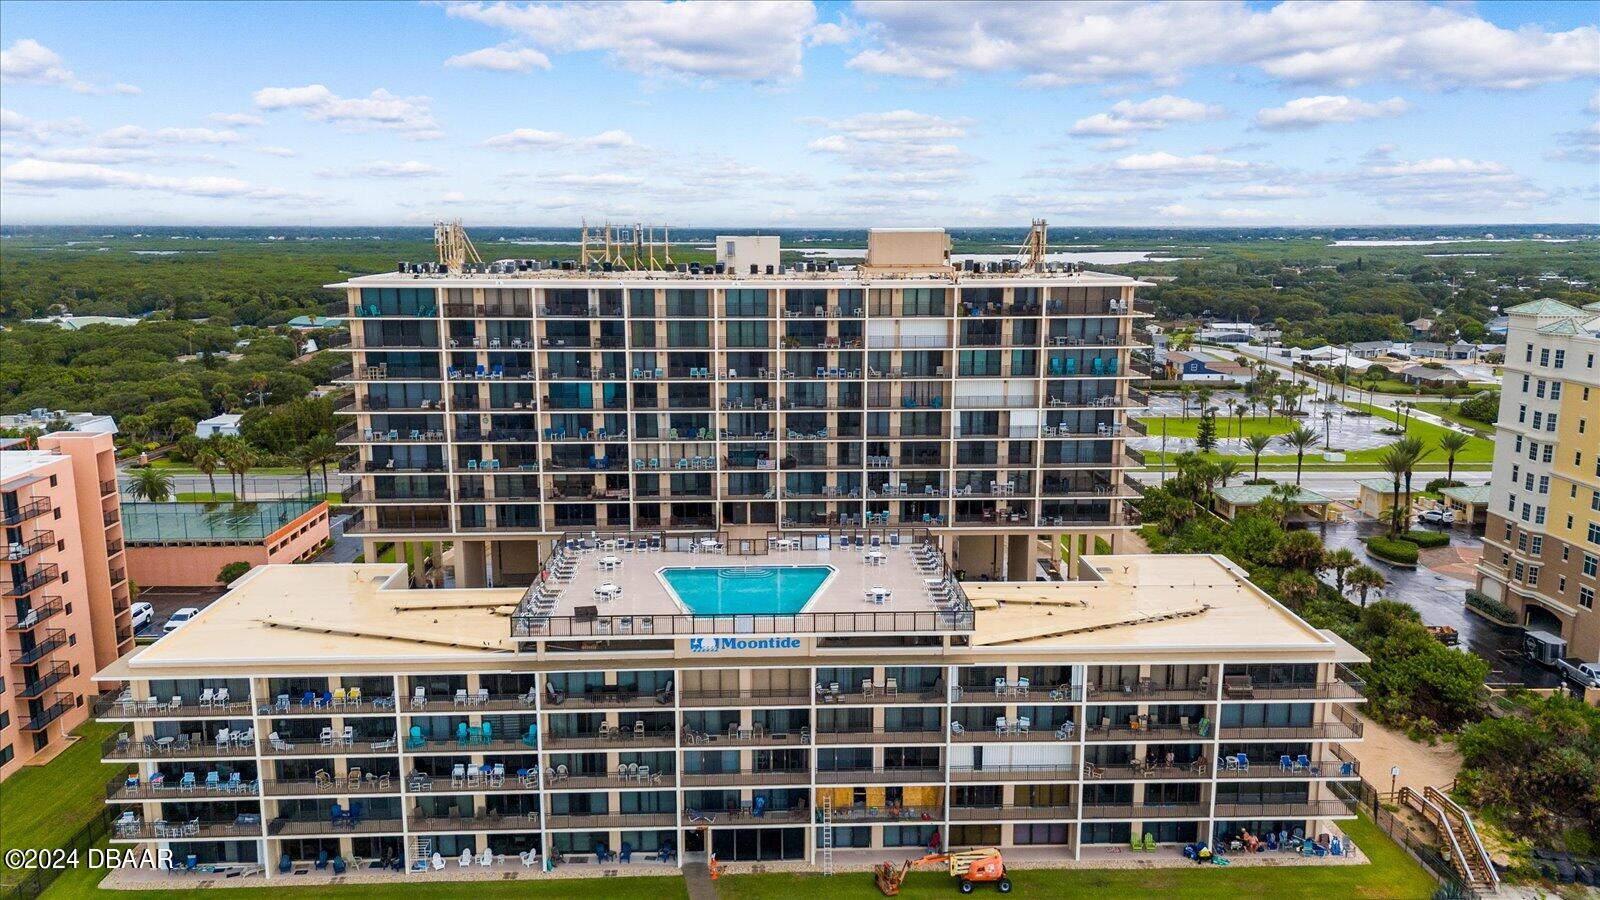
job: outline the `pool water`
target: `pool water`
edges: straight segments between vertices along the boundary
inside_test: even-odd
[[[669,588],[693,615],[777,614],[784,615],[797,613],[807,604],[833,571],[830,566],[751,566],[747,567],[668,567],[661,572]]]

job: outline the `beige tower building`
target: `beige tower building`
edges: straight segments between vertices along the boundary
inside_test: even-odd
[[[1569,654],[1590,662],[1600,659],[1600,616],[1595,613],[1595,596],[1600,590],[1600,303],[1579,309],[1547,298],[1510,308],[1506,358],[1483,560],[1478,569],[1478,591],[1506,604],[1528,630],[1548,632],[1567,640]]]

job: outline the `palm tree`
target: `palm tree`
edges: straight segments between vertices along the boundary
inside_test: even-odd
[[[1253,474],[1253,480],[1260,480],[1259,468],[1261,455],[1270,447],[1274,440],[1273,436],[1265,434],[1251,434],[1244,439],[1245,447],[1252,453],[1254,465]]]
[[[221,457],[224,465],[236,481],[235,498],[242,502],[245,498],[245,475],[260,459],[253,447],[240,438],[234,437],[227,437],[219,440]]]
[[[196,469],[207,477],[213,499],[216,498],[214,475],[215,471],[222,461],[214,441],[208,440],[200,443],[189,459]]]
[[[1382,590],[1386,585],[1386,580],[1380,572],[1364,564],[1358,564],[1350,573],[1347,579],[1350,588],[1356,591],[1360,599],[1360,605],[1364,608],[1367,604],[1368,592],[1374,590]]]
[[[1230,396],[1225,401],[1225,405],[1228,410],[1228,418],[1230,421],[1230,431],[1226,433],[1231,437],[1231,420],[1236,415],[1241,404],[1238,399]]]
[[[1470,437],[1464,433],[1449,431],[1439,437],[1438,442],[1440,448],[1447,454],[1447,481],[1453,481],[1453,469],[1457,456],[1469,443]]]
[[[1186,385],[1180,385],[1178,392],[1180,396],[1182,413],[1182,419],[1187,420],[1187,411],[1190,397],[1193,392],[1193,387]]]
[[[344,449],[339,446],[331,434],[319,433],[310,443],[314,463],[320,466],[322,474],[323,492],[326,495],[329,491],[328,465],[337,462],[346,455]]]
[[[1392,492],[1390,513],[1389,536],[1394,537],[1399,531],[1398,523],[1402,515],[1406,515],[1399,498],[1402,482],[1407,476],[1415,462],[1398,443],[1387,448],[1377,460],[1379,468],[1388,473],[1392,481]]]
[[[1296,480],[1296,485],[1300,485],[1304,452],[1320,442],[1320,438],[1313,430],[1297,423],[1294,428],[1279,437],[1289,446],[1295,448],[1297,457]]]
[[[161,469],[147,466],[136,471],[127,489],[129,495],[135,498],[153,502],[164,502],[172,496],[173,477]]]
[[[1346,571],[1361,564],[1352,551],[1347,548],[1341,548],[1329,553],[1326,560],[1327,567],[1335,572],[1336,586],[1340,593],[1344,592],[1346,585]]]
[[[1416,465],[1432,451],[1425,448],[1421,438],[1407,436],[1396,442],[1395,446],[1402,449],[1408,460],[1409,464],[1404,472],[1405,490],[1405,507],[1409,523],[1409,512],[1412,507],[1412,479]]]
[[[1227,488],[1229,479],[1241,473],[1239,465],[1235,460],[1229,459],[1220,459],[1215,463],[1216,475],[1221,487]]]
[[[315,487],[312,476],[312,471],[318,461],[312,443],[297,444],[288,454],[289,459],[298,467],[302,468],[307,480],[307,497],[315,495]]]

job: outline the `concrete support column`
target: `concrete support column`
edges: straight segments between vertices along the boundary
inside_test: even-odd
[[[1116,531],[1118,532],[1111,532],[1108,536],[1108,541],[1112,554],[1119,554],[1123,552],[1127,541],[1125,532]]]
[[[362,539],[363,559],[368,563],[377,562],[377,551],[378,543],[375,539],[369,538]]]
[[[483,588],[486,583],[486,542],[477,540],[471,541],[457,541],[454,548],[455,578],[458,587],[469,588]]]
[[[503,557],[502,542],[496,541],[488,542],[489,550],[489,587],[501,586],[505,584],[505,579],[503,569]]]

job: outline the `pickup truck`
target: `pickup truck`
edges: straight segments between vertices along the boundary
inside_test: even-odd
[[[1560,658],[1557,663],[1558,670],[1566,677],[1586,687],[1600,687],[1600,663],[1585,662],[1575,658]]]

